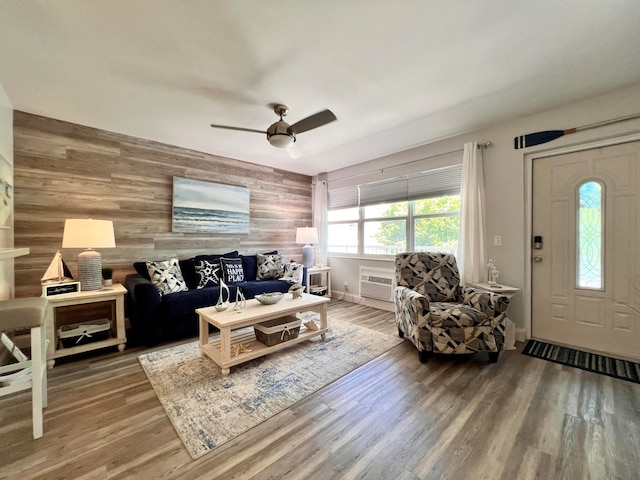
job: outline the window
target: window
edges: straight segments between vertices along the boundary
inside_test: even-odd
[[[407,240],[407,222],[409,202],[399,202],[395,203],[366,206],[362,208],[364,233],[363,240],[363,249],[362,253],[366,255],[392,255],[406,250]]]
[[[328,251],[333,253],[348,254],[358,254],[359,208],[346,208],[348,209],[330,210],[328,213]]]
[[[460,204],[460,189],[462,174],[462,164],[453,163],[447,166],[364,184],[329,188],[328,238],[327,245],[329,254],[343,254],[363,256],[391,256],[404,251],[438,251],[455,253],[458,245],[458,231]]]
[[[449,195],[445,196],[414,201],[414,251],[435,251],[456,253],[458,245],[459,217],[460,205],[460,195]]]
[[[369,255],[391,256],[404,251],[440,251],[456,253],[458,243],[458,232],[460,201],[460,196],[456,194],[410,201],[389,203],[344,209],[330,210],[328,216],[328,252],[335,254]]]
[[[602,290],[603,286],[602,275],[603,253],[603,232],[602,185],[594,180],[582,184],[578,189],[577,227],[577,287]]]

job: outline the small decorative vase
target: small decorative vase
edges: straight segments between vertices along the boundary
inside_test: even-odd
[[[305,287],[300,284],[294,284],[289,288],[288,293],[292,293],[292,299],[301,298],[302,294],[304,291]]]
[[[218,301],[215,306],[216,311],[223,311],[227,309],[229,305],[230,295],[230,291],[227,285],[220,279],[220,292]],[[225,301],[224,294],[226,291],[226,299]]]
[[[495,285],[495,280],[493,277],[493,273],[496,268],[491,258],[489,261],[487,265],[487,283],[492,286]]]
[[[244,311],[246,307],[246,299],[242,292],[241,292],[240,288],[237,289],[236,298],[236,304],[235,302],[234,310],[238,313],[240,313]]]

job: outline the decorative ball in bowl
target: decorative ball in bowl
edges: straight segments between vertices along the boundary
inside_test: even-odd
[[[279,292],[274,292],[270,293],[265,293],[254,296],[261,303],[267,305],[275,304],[279,302],[284,296],[284,294]]]

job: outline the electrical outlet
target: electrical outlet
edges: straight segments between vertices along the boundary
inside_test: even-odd
[[[494,246],[502,246],[502,235],[495,235],[494,238]]]
[[[346,282],[345,280],[344,285],[345,292],[347,290],[348,290],[349,285],[347,280]]]

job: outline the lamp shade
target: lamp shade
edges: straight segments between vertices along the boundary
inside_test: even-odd
[[[305,227],[303,228],[297,228],[296,237],[296,244],[318,244],[318,232],[317,228],[313,227]]]
[[[113,222],[108,220],[80,219],[65,219],[62,248],[116,248],[115,239],[114,235]]]

